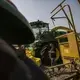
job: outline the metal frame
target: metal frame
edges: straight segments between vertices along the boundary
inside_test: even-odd
[[[72,80],[70,79],[74,80],[78,80],[80,78],[79,74],[80,76],[80,65],[76,63],[75,62],[75,61],[72,62],[64,64],[60,64],[55,66],[48,67],[46,66],[44,71],[48,76],[49,78],[58,77],[61,75],[66,74],[64,75],[68,75],[66,78],[65,76],[63,80]],[[79,70],[78,68],[79,66]],[[56,70],[57,70],[57,71],[56,72]],[[68,70],[68,71],[67,72],[67,70]]]
[[[79,36],[77,35],[76,28],[75,28],[74,19],[73,18],[72,12],[70,7],[70,5],[67,4],[66,6],[65,4],[63,5],[64,2],[67,0],[63,0],[54,10],[52,10],[51,15],[53,13],[53,15],[51,16],[51,18],[54,25],[54,21],[55,21],[55,19],[63,19],[66,18],[68,22],[69,26],[70,29],[72,29],[74,32],[75,34],[77,45],[78,46],[78,52],[79,52],[79,45],[78,45],[78,39],[79,39]],[[55,17],[56,14],[57,14],[61,11],[64,13],[65,16],[62,17]],[[64,8],[66,7],[68,8],[70,15],[70,18],[69,17],[67,14]],[[59,10],[57,10],[60,7],[60,9]],[[54,12],[56,12],[54,13]],[[70,19],[72,19],[70,20]],[[56,10],[57,10],[57,11]],[[77,38],[78,38],[78,39]],[[80,55],[80,54],[79,54]]]
[[[65,0],[61,2],[51,13],[51,14],[55,11],[56,11],[51,17],[52,20],[64,18],[66,18],[73,29],[75,32],[75,29],[74,25],[75,27],[74,22],[72,12],[70,7],[67,3],[67,5],[62,5],[65,1]],[[62,17],[56,17],[54,16],[60,12],[60,11],[64,11],[62,12],[66,15]],[[71,19],[71,21],[69,18],[64,8],[67,7],[68,7],[70,13]],[[57,12],[56,9],[58,8],[60,7],[60,8]]]

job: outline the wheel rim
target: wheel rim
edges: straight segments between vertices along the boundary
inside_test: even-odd
[[[56,59],[56,50],[55,52],[54,49],[55,48],[53,43],[50,43],[42,47],[41,52],[40,50],[42,64],[45,65],[51,65],[52,62],[51,61],[52,57],[53,59],[52,55],[51,56],[50,58],[50,54],[52,54],[53,54],[53,51],[54,53],[54,55],[53,56],[55,55],[53,63]],[[53,50],[51,46],[51,45],[53,45]],[[52,49],[52,50],[51,51],[51,49]],[[51,52],[51,53],[50,53],[50,52]]]

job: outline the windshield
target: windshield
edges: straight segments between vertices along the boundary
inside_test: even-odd
[[[48,23],[44,23],[44,22],[37,20],[39,21],[32,22],[30,23],[34,33],[35,37],[36,38],[40,36],[42,34],[44,33],[42,32],[49,31],[49,24]]]

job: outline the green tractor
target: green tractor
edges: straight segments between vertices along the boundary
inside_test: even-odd
[[[42,21],[38,21],[40,20],[33,22],[30,23],[34,32],[35,36],[35,40],[36,39],[34,43],[33,43],[35,51],[35,57],[37,57],[41,58],[42,64],[43,65],[49,66],[62,63],[62,61],[60,57],[58,43],[56,39],[54,38],[58,36],[67,33],[64,31],[58,31],[58,28],[62,29],[60,28],[62,27],[55,28],[57,27],[53,28],[50,32],[49,28],[49,24]]]
[[[62,4],[66,1],[64,0],[53,10],[52,10],[51,14],[52,14],[51,18],[54,25],[54,21],[58,19],[66,19],[68,23],[68,27],[60,26],[55,27],[51,30],[49,30],[49,25],[48,23],[44,23],[44,22],[37,20],[39,21],[33,22],[30,23],[34,31],[34,33],[37,32],[35,37],[36,39],[35,43],[34,41],[35,52],[35,56],[41,58],[42,64],[43,65],[49,66],[62,63],[62,61],[59,48],[58,40],[55,38],[57,37],[64,34],[74,31],[76,35],[77,35],[77,33],[76,31],[74,22],[72,12],[70,7],[67,3],[67,6],[66,4]],[[67,38],[60,38],[60,42],[68,42]],[[61,10],[64,14],[64,16],[56,16]],[[69,14],[65,11],[65,7],[68,8],[70,16],[67,15]],[[77,36],[76,38],[77,40],[77,37],[80,38]]]

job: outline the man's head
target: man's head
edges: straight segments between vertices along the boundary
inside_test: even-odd
[[[27,20],[25,18],[18,10],[14,5],[7,0],[0,0],[0,37],[4,39],[6,41],[11,43],[12,44],[28,44],[33,42],[34,41],[34,37],[33,33],[31,29],[31,27]]]

